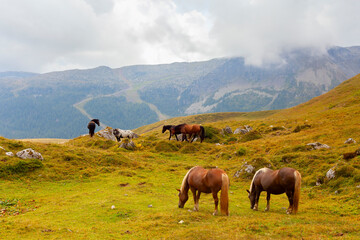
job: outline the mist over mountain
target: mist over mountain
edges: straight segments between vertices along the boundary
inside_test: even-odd
[[[244,58],[223,58],[200,62],[129,66],[115,69],[105,67],[83,70],[72,70],[42,74],[15,72],[0,73],[0,105],[0,135],[9,138],[35,138],[40,137],[73,138],[87,132],[86,125],[90,118],[99,118],[101,123],[115,128],[130,129],[171,117],[210,112],[254,111],[287,108],[301,103],[326,92],[360,72],[360,47],[334,47],[323,53],[314,52],[310,49],[300,49],[282,54],[282,63],[259,67],[245,64]]]

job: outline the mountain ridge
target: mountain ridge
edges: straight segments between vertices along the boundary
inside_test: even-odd
[[[301,49],[283,54],[283,64],[260,67],[246,65],[243,57],[223,58],[191,63],[176,63],[156,65],[143,65],[127,66],[113,69],[105,66],[90,69],[61,71],[42,74],[20,74],[16,77],[0,74],[0,83],[3,87],[0,91],[0,100],[4,106],[0,111],[0,120],[4,125],[0,130],[0,135],[12,138],[32,138],[43,137],[72,138],[85,133],[88,116],[96,117],[109,126],[125,129],[133,129],[169,117],[216,112],[247,112],[288,108],[307,101],[328,91],[350,77],[360,69],[360,47],[332,47],[322,54],[314,54],[311,50]],[[76,108],[76,104],[90,98],[82,107],[83,112]]]

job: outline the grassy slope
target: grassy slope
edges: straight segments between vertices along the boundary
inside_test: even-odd
[[[30,147],[42,153],[44,157],[43,167],[31,168],[33,162],[27,160],[20,164],[18,159],[4,156],[4,151],[0,150],[0,189],[0,210],[2,209],[0,239],[63,239],[67,238],[80,239],[211,239],[296,238],[313,239],[345,237],[357,240],[360,236],[359,206],[360,200],[360,157],[345,161],[341,153],[353,151],[359,148],[358,144],[345,145],[344,141],[350,137],[357,139],[360,133],[360,75],[345,82],[335,89],[326,94],[294,108],[275,112],[205,114],[168,120],[166,124],[187,123],[201,123],[214,134],[203,143],[182,143],[166,140],[169,134],[160,134],[164,121],[137,129],[137,133],[144,133],[136,141],[138,149],[134,151],[120,150],[116,143],[98,138],[80,137],[61,145],[32,142],[21,142],[0,138],[0,146],[14,152]],[[252,175],[243,174],[238,178],[233,176],[236,171],[242,169],[245,161],[259,168],[269,164],[274,168],[285,166],[295,167],[302,173],[303,183],[299,214],[292,216],[286,215],[287,200],[284,195],[272,196],[270,212],[250,210],[246,192]],[[193,204],[190,198],[184,209],[177,209],[178,200],[176,191],[188,169],[195,165],[201,165],[207,167],[218,166],[226,170],[231,179],[230,196],[230,217],[212,216],[213,201],[211,196],[203,194],[200,201],[200,212],[191,211]],[[253,135],[239,136],[222,135],[216,132],[227,125],[234,129],[245,124],[252,125],[260,139],[249,141]],[[332,146],[327,150],[309,150],[305,145],[315,140]],[[337,177],[329,181],[324,178],[327,170],[333,167],[337,170]],[[260,200],[260,209],[265,208],[266,202],[264,192]],[[307,126],[297,133],[293,130],[298,126]],[[321,186],[315,186],[316,180],[324,182]],[[214,146],[216,141],[225,145]]]

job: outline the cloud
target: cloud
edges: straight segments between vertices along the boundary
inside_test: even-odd
[[[15,70],[42,72],[75,68],[88,68],[103,65],[114,67],[137,64],[149,64],[168,63],[176,61],[195,61],[227,56],[244,56],[248,64],[260,65],[264,63],[280,61],[280,56],[283,51],[305,47],[323,50],[330,45],[346,46],[359,45],[360,19],[358,12],[360,1],[352,0],[308,0],[304,1],[290,0],[226,0],[222,1],[210,0],[106,0],[102,1],[90,0],[0,0],[2,13],[0,17],[0,71]]]

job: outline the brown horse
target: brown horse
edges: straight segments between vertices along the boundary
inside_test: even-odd
[[[180,130],[183,125],[187,125],[185,124],[181,124],[176,126],[174,125],[164,125],[162,131],[163,134],[166,130],[169,130],[170,134],[169,137],[169,141],[171,138],[171,136],[175,135],[177,141],[179,141],[178,137],[177,136],[177,135],[182,133],[181,132]]]
[[[93,137],[96,125],[95,125],[96,123],[99,127],[100,125],[99,119],[92,119],[88,124],[87,128],[89,129],[89,133],[90,137]]]
[[[203,126],[196,124],[191,125],[187,124],[183,124],[175,127],[176,128],[178,127],[183,135],[182,140],[183,142],[184,140],[188,141],[186,134],[189,134],[189,138],[190,140],[193,135],[193,139],[190,141],[193,142],[193,141],[197,135],[200,137],[200,141],[201,143],[204,139],[205,135],[205,131]]]
[[[214,199],[215,207],[215,211],[212,215],[216,215],[218,210],[218,198],[217,194],[221,189],[220,201],[220,205],[221,213],[225,215],[229,215],[228,204],[229,200],[228,197],[229,183],[229,179],[227,175],[224,170],[217,168],[207,170],[199,166],[195,166],[189,170],[183,179],[181,187],[179,191],[179,200],[178,207],[183,208],[185,204],[188,199],[188,192],[190,188],[194,196],[193,197],[195,206],[193,210],[198,211],[199,209],[199,201],[201,192],[206,193],[212,193]]]
[[[247,190],[251,205],[251,209],[258,210],[258,203],[260,195],[262,191],[267,191],[267,206],[265,210],[267,212],[270,208],[270,195],[273,194],[279,195],[278,194],[286,193],[289,201],[289,207],[287,210],[287,214],[297,214],[300,195],[301,181],[301,175],[296,169],[286,167],[279,170],[273,170],[266,168],[259,169],[255,174],[252,180],[250,187],[250,191]]]

